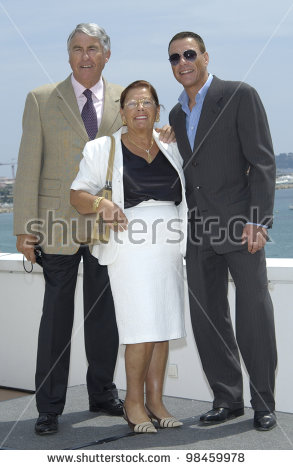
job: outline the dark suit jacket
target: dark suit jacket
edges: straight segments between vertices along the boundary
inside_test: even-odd
[[[187,202],[190,211],[196,209],[204,223],[201,228],[208,236],[215,250],[220,253],[238,249],[245,220],[271,226],[272,219],[275,185],[275,160],[269,128],[265,111],[257,92],[250,86],[241,82],[223,81],[214,76],[205,98],[197,130],[193,152],[190,147],[186,130],[186,116],[179,103],[170,111],[170,123],[174,129],[179,149],[184,161],[184,168],[186,183]]]

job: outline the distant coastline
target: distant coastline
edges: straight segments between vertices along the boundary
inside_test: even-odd
[[[275,190],[276,188],[276,190],[281,189],[292,189],[293,187],[293,183],[283,183],[281,184],[276,184]]]
[[[275,188],[276,190],[285,189],[293,189],[293,183],[289,182],[291,183],[285,182],[287,183],[280,183],[276,184]],[[0,204],[0,214],[5,213],[12,213],[13,211],[13,205],[9,204],[10,205],[1,205],[1,202]]]
[[[277,156],[276,155],[277,171],[275,188],[276,190],[283,189],[293,189],[293,153],[289,153],[287,154],[281,154]],[[5,214],[13,212],[13,189],[15,180],[13,173],[13,178],[0,177],[0,214]]]
[[[0,205],[0,214],[3,213],[12,213],[13,211],[13,207],[8,207],[10,208],[1,207]]]

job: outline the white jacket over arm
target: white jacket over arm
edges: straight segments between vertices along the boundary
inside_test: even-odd
[[[80,163],[79,171],[75,179],[72,184],[71,189],[76,190],[82,190],[94,195],[98,193],[105,185],[111,141],[110,137],[105,136],[91,141],[86,144],[83,153],[83,158]],[[164,143],[159,140],[159,134],[153,131],[153,136],[159,148],[170,162],[177,172],[181,182],[182,190],[182,200],[178,207],[178,214],[180,221],[180,226],[183,236],[180,245],[181,256],[185,256],[186,250],[187,228],[187,207],[185,195],[185,182],[182,167],[182,159],[175,143],[168,144]],[[127,128],[123,127],[113,135],[115,139],[115,153],[112,183],[112,199],[124,212],[123,164],[123,157],[121,143],[121,134],[127,132]],[[107,265],[113,263],[118,253],[119,246],[114,237],[114,232],[110,229],[110,239],[108,244],[94,245],[92,254],[99,259],[100,264]]]

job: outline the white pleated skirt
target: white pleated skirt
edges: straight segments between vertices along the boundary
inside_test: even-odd
[[[108,265],[108,270],[115,307],[120,344],[132,344],[146,342],[155,342],[181,338],[186,335],[184,323],[184,295],[183,258],[180,252],[178,212],[174,202],[164,202],[151,200],[124,210],[129,222],[128,231],[117,233],[119,246],[118,256],[112,264]]]

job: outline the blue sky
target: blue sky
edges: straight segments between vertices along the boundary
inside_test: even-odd
[[[293,42],[293,0],[281,0],[274,2],[267,0],[176,0],[149,0],[143,3],[136,0],[94,0],[79,2],[56,0],[47,1],[37,0],[0,0],[1,70],[0,83],[3,108],[1,123],[1,143],[0,162],[8,163],[17,159],[18,149],[21,136],[21,121],[26,94],[32,89],[45,83],[61,81],[70,73],[66,45],[67,36],[79,22],[95,22],[104,27],[112,40],[112,56],[104,71],[104,76],[108,81],[125,85],[137,79],[148,79],[156,88],[161,102],[166,108],[161,117],[161,123],[167,123],[169,111],[176,102],[182,87],[173,78],[168,60],[167,47],[170,38],[179,31],[190,30],[203,36],[210,58],[209,71],[220,78],[246,81],[258,90],[267,111],[276,154],[284,152],[293,152],[292,110]],[[0,176],[11,176],[11,166],[0,166]]]

